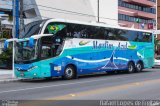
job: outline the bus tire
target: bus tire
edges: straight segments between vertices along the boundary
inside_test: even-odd
[[[105,72],[109,75],[112,75],[116,73],[116,71],[107,71]]]
[[[129,62],[128,65],[128,73],[132,73],[135,72],[135,66],[133,62]]]
[[[73,79],[76,78],[76,68],[72,65],[68,65],[65,69],[63,78],[67,80]]]
[[[52,80],[52,77],[45,77],[46,80]]]
[[[142,68],[144,67],[142,62],[138,62],[136,65],[136,72],[140,72],[144,69]]]

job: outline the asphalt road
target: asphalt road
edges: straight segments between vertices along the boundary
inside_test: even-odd
[[[26,81],[10,82],[4,83],[0,83],[0,100],[160,100],[160,69],[147,69],[140,73],[126,74],[127,73],[118,74],[113,74],[111,75],[107,74],[89,75],[85,76],[81,76],[80,78],[72,80],[63,80],[58,78],[51,80],[44,80]]]

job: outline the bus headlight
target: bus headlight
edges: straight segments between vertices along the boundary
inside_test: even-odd
[[[54,69],[56,71],[61,71],[61,66],[55,66]]]
[[[32,75],[37,76],[37,74],[35,73]]]
[[[30,71],[34,69],[38,68],[38,66],[34,66],[30,68],[26,71]]]

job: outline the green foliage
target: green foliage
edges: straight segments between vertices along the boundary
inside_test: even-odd
[[[155,39],[155,46],[160,46],[160,40],[156,38]]]
[[[155,51],[157,51],[160,47],[160,40],[156,38],[155,39],[154,41],[155,45]]]
[[[2,54],[0,54],[0,58],[1,62],[6,63],[7,61],[7,64],[12,64],[12,50],[13,49],[9,48],[8,49],[2,52]]]
[[[3,29],[0,33],[0,39],[3,38],[7,38],[8,39],[12,37],[12,30],[11,29],[3,28]]]
[[[0,39],[4,38],[3,37],[2,32],[0,32]]]
[[[8,21],[12,22],[13,21],[13,17],[14,16],[10,15],[9,14]]]
[[[0,68],[11,69],[12,69],[12,56],[13,58],[12,53],[12,48],[10,47],[4,51],[2,51],[2,53],[0,55]],[[2,41],[4,40],[3,38]]]
[[[3,38],[7,38],[7,39],[11,38],[11,34],[10,36],[11,31],[9,30],[4,30],[2,33]]]

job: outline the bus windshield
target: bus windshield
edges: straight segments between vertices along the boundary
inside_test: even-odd
[[[22,32],[21,33],[21,37],[23,38],[27,38],[34,35],[40,34],[43,24],[47,21],[45,20],[41,20],[33,22],[32,22],[26,25],[25,26]]]
[[[16,42],[15,47],[15,55],[16,53],[15,58],[15,62],[23,62],[21,63],[25,62],[29,62],[37,59],[38,55],[37,50],[37,42],[35,39],[35,45],[31,48],[29,45],[29,41],[27,40],[28,41],[24,41]]]

